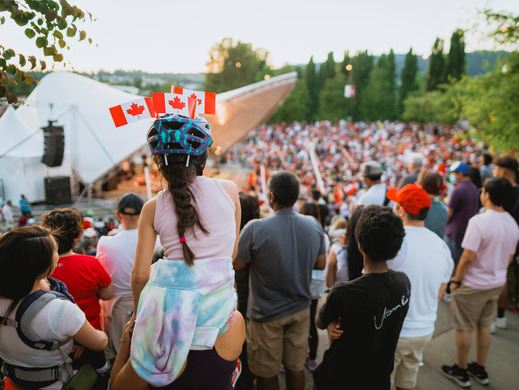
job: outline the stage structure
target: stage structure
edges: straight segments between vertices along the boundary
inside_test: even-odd
[[[0,164],[7,162],[6,155],[26,159],[33,157],[35,161],[18,166],[16,173],[20,185],[14,187],[7,182],[12,175],[0,166],[0,177],[5,187],[17,188],[13,193],[8,189],[10,199],[16,200],[23,187],[31,201],[44,201],[44,177],[71,176],[72,193],[77,196],[80,181],[87,189],[101,188],[101,184],[110,178],[116,166],[146,146],[146,132],[152,120],[143,120],[118,128],[114,127],[108,108],[140,97],[83,76],[67,72],[54,72],[45,76],[20,108],[15,111],[11,108],[0,119]],[[289,73],[217,95],[217,115],[208,118],[214,128],[215,146],[221,153],[246,136],[248,132],[263,122],[287,97],[297,81],[297,73]],[[43,138],[41,128],[48,125],[50,119],[58,126],[63,126],[65,150],[62,165],[54,168],[45,167],[40,161],[43,151]],[[30,145],[30,153],[26,153],[26,145]],[[16,119],[21,124],[11,125]]]

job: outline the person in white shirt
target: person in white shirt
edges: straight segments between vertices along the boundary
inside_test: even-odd
[[[70,356],[73,351],[74,342],[92,351],[102,352],[107,344],[107,337],[103,332],[93,328],[80,308],[69,299],[57,298],[52,299],[50,275],[59,261],[58,246],[50,231],[42,226],[36,226],[17,228],[0,237],[0,358],[6,371],[6,388],[36,388],[46,390],[60,390],[73,374],[72,360]],[[59,348],[39,349],[35,347],[36,341],[41,341],[48,343],[58,343]],[[45,297],[42,305],[35,305],[37,299],[33,300],[35,296]],[[21,308],[22,302],[26,309]]]
[[[115,215],[120,220],[122,230],[112,237],[104,236],[99,240],[97,250],[97,258],[111,277],[114,296],[111,300],[102,302],[104,317],[104,329],[109,336],[111,352],[119,352],[120,341],[126,322],[130,319],[133,306],[131,286],[131,273],[134,263],[137,243],[139,218],[144,202],[139,196],[133,193],[127,193],[120,198]]]
[[[364,181],[368,188],[366,192],[357,200],[357,205],[369,205],[392,206],[392,205],[386,195],[388,189],[386,185],[381,182],[383,171],[379,163],[373,161],[369,161],[364,164],[362,168],[362,172],[364,179]]]
[[[14,222],[14,218],[12,208],[13,207],[12,203],[9,199],[2,208],[1,210],[3,218],[7,225],[11,227]]]
[[[447,244],[436,234],[425,227],[425,219],[431,206],[431,201],[429,196],[423,188],[415,184],[408,184],[398,191],[393,189],[388,192],[388,198],[395,202],[394,212],[402,218],[406,234],[401,248],[397,256],[387,263],[390,269],[403,272],[409,277],[411,284],[411,295],[408,312],[401,331],[395,354],[395,362],[392,378],[398,390],[407,389],[416,389],[418,372],[423,358],[423,351],[432,337],[437,316],[438,300],[442,294],[450,278],[454,264]]]

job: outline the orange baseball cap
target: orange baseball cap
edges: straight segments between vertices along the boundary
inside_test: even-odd
[[[418,215],[422,209],[431,207],[431,201],[429,196],[425,190],[421,186],[414,184],[407,184],[399,190],[392,188],[388,189],[387,194],[387,198],[397,203],[408,213],[412,215]]]

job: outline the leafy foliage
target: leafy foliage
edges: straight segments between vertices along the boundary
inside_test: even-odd
[[[498,13],[488,9],[484,11],[484,13],[488,22],[495,28],[491,35],[497,43],[505,45],[515,45],[519,40],[519,15],[514,15],[510,13]],[[516,45],[514,50],[517,50]]]
[[[461,84],[464,93],[462,97],[464,112],[469,122],[474,128],[482,139],[503,150],[519,150],[519,52],[513,52],[506,61],[492,72],[470,79],[464,79]]]
[[[303,75],[303,71],[298,71],[299,75],[298,80],[292,92],[270,120],[271,123],[300,121],[303,120],[307,117],[309,101],[308,89],[307,89],[305,80]]]
[[[344,87],[347,83],[347,78],[343,73],[339,73],[332,79],[327,79],[320,94],[320,110],[319,115],[320,119],[335,121],[349,117],[351,104],[350,99],[344,98]]]
[[[443,39],[437,38],[433,46],[431,55],[429,61],[426,78],[426,87],[427,91],[431,91],[437,89],[437,87],[445,81],[445,61],[443,53]]]
[[[91,45],[92,41],[85,31],[79,29],[79,23],[87,20],[94,21],[93,16],[65,0],[0,0],[0,25],[4,24],[7,16],[15,22],[19,27],[24,29],[24,33],[27,38],[33,40],[37,48],[41,50],[42,57],[30,56],[17,52],[13,49],[0,44],[0,97],[6,97],[9,103],[17,102],[16,87],[23,82],[27,85],[33,84],[36,79],[28,72],[37,69],[44,71],[48,68],[48,63],[58,63],[64,61],[63,51],[69,48],[69,43],[72,38],[82,41],[87,40]]]
[[[417,78],[418,68],[417,56],[413,52],[412,47],[406,55],[405,59],[404,66],[401,73],[401,83],[398,96],[398,114],[401,115],[404,110],[404,102],[410,93],[417,90],[418,88]]]
[[[394,63],[394,55],[391,57],[391,53],[388,55],[382,55],[379,59],[376,66],[371,72],[368,84],[363,92],[362,101],[363,102],[361,112],[362,118],[372,121],[382,119],[394,119],[395,109],[395,93],[394,74],[395,70]]]
[[[209,59],[207,66],[209,71],[206,78],[205,89],[209,91],[222,92],[238,88],[257,81],[264,79],[265,76],[271,72],[268,64],[269,58],[269,52],[262,49],[254,49],[251,44],[238,41],[234,42],[232,38],[225,38],[221,42],[214,45],[209,54]]]
[[[361,119],[361,113],[363,93],[366,88],[373,68],[374,60],[373,56],[366,51],[360,52],[352,59],[352,69],[350,79],[352,83],[356,86],[356,95],[352,99],[352,104],[351,115],[354,120],[358,120]]]
[[[452,34],[450,44],[450,49],[447,57],[446,70],[446,80],[453,79],[460,79],[465,72],[465,52],[464,33],[462,29],[458,29]]]
[[[454,124],[462,118],[462,104],[461,91],[459,87],[454,84],[450,86],[444,86],[439,90],[424,92],[423,93],[417,92],[411,93],[408,98],[404,101],[404,111],[401,118],[406,121],[425,123],[433,122],[435,123]]]
[[[319,79],[317,74],[315,64],[312,56],[306,66],[305,75],[305,80],[306,86],[308,93],[308,99],[307,114],[304,119],[311,121],[316,119],[318,113],[319,107]]]

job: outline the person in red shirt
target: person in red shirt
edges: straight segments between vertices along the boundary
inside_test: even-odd
[[[87,320],[96,329],[101,329],[101,311],[99,299],[104,300],[111,299],[113,295],[110,276],[96,258],[88,255],[78,254],[73,251],[74,246],[78,243],[82,235],[82,217],[79,211],[73,208],[57,208],[43,215],[41,223],[45,226],[50,228],[56,238],[58,245],[59,260],[54,271],[51,276],[64,282],[79,308],[84,312]],[[110,374],[110,367],[103,352],[97,352],[86,349],[80,353],[78,367],[87,362],[94,367],[98,376],[93,389],[106,389]]]
[[[82,309],[91,325],[97,329],[101,329],[101,320],[99,299],[107,300],[112,298],[111,278],[96,258],[92,256],[74,253],[73,249],[82,235],[82,216],[78,210],[71,208],[59,208],[46,213],[42,218],[42,224],[57,232],[58,250],[60,257],[57,266],[51,276],[62,281],[66,284],[77,305]]]

